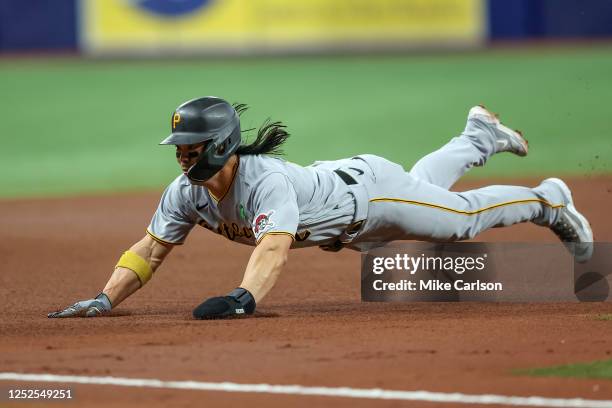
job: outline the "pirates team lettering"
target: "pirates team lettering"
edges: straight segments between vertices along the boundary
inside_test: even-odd
[[[250,228],[251,227],[241,226],[236,223],[226,224],[228,223],[220,223],[216,229],[214,228],[204,220],[201,220],[198,224],[203,227],[211,231],[221,235],[234,242],[237,237],[241,237],[249,239],[253,239],[253,233]]]

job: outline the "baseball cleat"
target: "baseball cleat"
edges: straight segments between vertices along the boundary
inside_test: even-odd
[[[475,120],[480,122],[490,127],[494,132],[496,139],[496,153],[505,152],[510,152],[519,156],[523,157],[528,154],[528,141],[523,137],[522,132],[508,128],[500,122],[498,115],[491,112],[482,105],[478,105],[471,108],[468,115],[468,121]]]
[[[593,251],[593,234],[588,220],[575,208],[571,192],[568,186],[561,180],[557,178],[550,178],[542,181],[555,184],[562,192],[566,205],[560,209],[560,215],[556,223],[550,226],[551,230],[564,242],[574,243],[574,256],[576,261],[580,263],[587,262],[592,257]]]

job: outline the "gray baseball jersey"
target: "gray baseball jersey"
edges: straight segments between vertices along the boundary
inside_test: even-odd
[[[229,189],[222,197],[214,197],[206,187],[191,184],[185,175],[178,176],[164,192],[159,206],[148,229],[149,234],[160,241],[178,244],[183,242],[193,226],[198,225],[223,235],[230,240],[254,246],[265,234],[287,234],[294,238],[293,247],[324,245],[335,240],[353,220],[355,215],[355,200],[348,187],[331,169],[342,165],[344,161],[316,163],[312,166],[304,167],[273,157],[257,155],[239,157]]]
[[[392,240],[411,239],[430,241],[449,241],[469,239],[488,228],[530,221],[547,226],[555,223],[565,202],[561,191],[553,183],[544,183],[534,188],[498,185],[464,192],[453,192],[448,189],[473,166],[482,166],[495,151],[496,141],[491,130],[475,122],[469,122],[463,133],[438,150],[424,157],[408,173],[399,165],[374,155],[362,155],[348,159],[320,162],[304,167],[269,156],[241,156],[235,169],[232,184],[223,197],[215,197],[203,186],[192,185],[184,175],[179,176],[166,190],[148,229],[153,238],[166,243],[182,244],[194,225],[200,225],[237,242],[255,245],[267,234],[287,234],[294,238],[293,247],[320,246],[344,246],[360,251]]]

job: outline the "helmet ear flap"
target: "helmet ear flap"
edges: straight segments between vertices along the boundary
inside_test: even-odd
[[[236,152],[240,144],[240,127],[238,122],[229,136],[223,141],[218,143],[213,140],[207,145],[201,154],[197,163],[188,171],[187,176],[192,182],[200,183],[206,181],[220,170],[227,162],[230,156]]]

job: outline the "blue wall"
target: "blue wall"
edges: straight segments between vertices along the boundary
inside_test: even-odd
[[[76,0],[0,0],[0,52],[66,51],[75,51],[77,47],[77,27]]]
[[[612,0],[489,0],[489,30],[491,39],[504,39],[509,40],[555,38],[577,38],[612,37]]]

